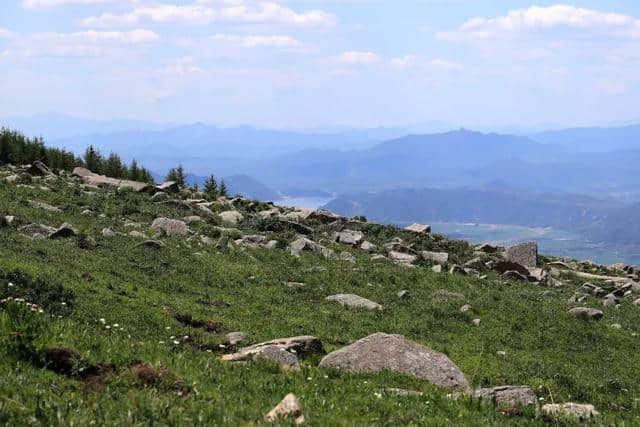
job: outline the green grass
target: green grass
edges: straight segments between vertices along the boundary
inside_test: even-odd
[[[387,372],[376,375],[338,373],[317,368],[318,356],[304,360],[302,372],[285,372],[267,362],[235,365],[219,361],[225,332],[244,331],[251,335],[247,344],[280,337],[311,334],[320,338],[328,352],[375,332],[395,333],[447,354],[462,370],[474,387],[512,384],[532,386],[542,403],[569,401],[594,404],[603,415],[597,422],[621,425],[639,424],[640,368],[640,309],[626,299],[619,309],[606,307],[602,322],[583,322],[568,314],[568,300],[579,283],[555,291],[532,284],[506,283],[493,276],[486,280],[431,272],[429,268],[408,269],[385,262],[372,262],[367,254],[326,243],[337,251],[351,250],[358,260],[356,265],[306,253],[298,260],[284,250],[217,249],[199,244],[199,239],[165,239],[166,246],[158,251],[133,248],[140,240],[129,237],[102,238],[102,227],[125,232],[124,219],[147,224],[139,230],[148,232],[148,225],[157,216],[180,218],[191,213],[152,203],[148,196],[102,190],[91,196],[63,181],[46,184],[52,191],[22,188],[4,184],[0,185],[0,214],[14,214],[18,220],[58,226],[63,222],[71,223],[89,238],[90,246],[73,239],[32,241],[20,235],[15,226],[0,228],[0,297],[24,296],[43,307],[48,327],[46,346],[74,349],[85,363],[109,362],[117,369],[92,388],[82,378],[58,374],[0,348],[0,425],[234,425],[261,424],[263,415],[291,391],[300,398],[308,424],[314,425],[541,425],[546,422],[532,410],[517,418],[502,414],[493,407],[468,399],[454,401],[424,381]],[[172,379],[150,387],[127,375],[127,368],[137,360],[172,374]],[[384,305],[382,312],[349,309],[323,299],[334,293],[355,293]],[[473,256],[467,244],[443,240],[414,242],[422,249],[450,249],[459,261]],[[223,331],[217,334],[182,325],[174,315],[190,314],[196,319],[222,323]],[[371,226],[365,232],[377,245],[393,238],[394,228]],[[62,214],[33,209],[24,200],[40,200],[63,208]],[[404,397],[383,393],[389,386],[422,391],[422,397]],[[441,289],[464,294],[464,300],[433,298],[433,292]],[[266,234],[282,241],[282,247],[296,235],[285,231]],[[252,235],[260,224],[249,220],[237,227]],[[395,295],[402,289],[410,290],[411,298],[404,302]],[[288,289],[283,282],[304,282],[303,289]],[[87,208],[108,217],[80,215]],[[474,307],[471,313],[458,312],[465,302]],[[211,230],[217,221],[191,227]],[[600,301],[590,297],[586,305],[601,308]],[[326,230],[319,226],[313,236],[317,241]],[[315,265],[327,268],[325,272],[310,272]],[[12,332],[5,326],[0,332],[5,338]],[[481,318],[480,327],[470,323],[473,318]],[[621,323],[622,330],[610,328],[611,323]],[[174,384],[188,385],[188,393]],[[15,286],[7,287],[10,273]]]

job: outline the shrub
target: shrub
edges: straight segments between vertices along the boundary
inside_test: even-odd
[[[38,306],[19,299],[5,299],[2,305],[2,312],[0,312],[0,347],[9,354],[22,360],[39,361],[39,360],[51,337],[51,333],[46,319],[42,311]]]

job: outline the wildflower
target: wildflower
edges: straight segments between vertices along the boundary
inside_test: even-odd
[[[100,323],[105,324],[106,322],[107,321],[103,318],[100,318],[99,321]]]
[[[177,340],[173,340],[173,342],[176,346],[177,345],[181,343]]]
[[[118,328],[120,326],[118,325],[120,324],[116,323],[112,325],[114,328]]]
[[[383,398],[382,397],[382,394],[378,392],[375,392],[374,395],[375,396],[379,399]]]
[[[106,329],[111,329],[111,326],[110,325],[106,325],[105,328]]]
[[[158,344],[165,344],[165,342],[163,341],[159,341]]]

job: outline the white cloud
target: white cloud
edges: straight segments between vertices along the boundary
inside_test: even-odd
[[[77,5],[88,5],[111,2],[113,0],[22,0],[22,7],[29,9],[48,9],[62,6]]]
[[[345,65],[371,65],[379,62],[382,60],[378,54],[372,52],[354,51],[348,51],[341,54],[334,58],[336,62]]]
[[[143,45],[159,41],[160,37],[152,31],[143,29],[136,29],[127,32],[111,31],[97,31],[93,30],[71,33],[57,33],[53,32],[43,33],[36,33],[15,35],[11,44],[7,50],[9,56],[37,57],[52,56],[86,57],[91,56],[108,56],[120,54],[134,46]]]
[[[429,60],[422,59],[414,55],[406,55],[406,56],[394,58],[389,61],[389,65],[395,68],[404,69],[414,68],[427,69],[437,69],[447,71],[457,71],[463,69],[463,65],[456,62],[438,58]]]
[[[255,35],[242,36],[223,34],[217,34],[212,36],[211,35],[211,40],[218,41],[223,41],[236,43],[245,48],[267,47],[282,48],[301,48],[303,43],[289,36],[275,35],[271,36]]]
[[[181,77],[192,74],[200,74],[205,73],[203,69],[194,63],[194,59],[191,57],[185,57],[181,58],[177,58],[169,62],[166,66],[159,70],[159,74],[164,76],[177,77]]]
[[[0,38],[11,38],[13,35],[14,34],[10,31],[1,27],[0,28]]]
[[[272,1],[262,1],[255,3],[244,0],[222,0],[220,7],[212,7],[202,3],[187,5],[158,4],[153,6],[137,7],[127,13],[121,14],[105,13],[101,15],[85,18],[80,23],[85,26],[96,27],[125,26],[134,25],[143,22],[149,22],[159,24],[173,23],[194,24],[207,24],[215,22],[264,23],[290,24],[303,27],[326,26],[334,26],[336,17],[323,11],[317,10],[298,12]]]
[[[477,17],[470,20],[454,31],[437,33],[437,37],[444,40],[459,41],[477,41],[508,37],[515,37],[552,30],[572,30],[583,36],[588,33],[595,35],[605,35],[625,38],[640,37],[640,20],[624,14],[606,12],[566,5],[559,4],[545,7],[534,6],[527,9],[512,10],[505,16],[490,18]]]

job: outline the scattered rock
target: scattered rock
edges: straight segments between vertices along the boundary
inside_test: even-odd
[[[393,261],[400,264],[412,264],[416,261],[418,257],[416,255],[394,251],[390,251],[388,254],[389,258]]]
[[[18,228],[18,230],[24,233],[28,236],[35,239],[42,239],[48,236],[56,231],[55,228],[40,224],[31,223]]]
[[[538,246],[536,242],[526,242],[507,248],[505,254],[505,258],[509,261],[517,263],[525,267],[536,267],[537,263]]]
[[[481,322],[481,319],[477,318],[472,320],[472,324],[475,326],[479,326]]]
[[[604,313],[600,310],[584,307],[575,307],[577,308],[570,309],[569,312],[579,318],[586,320],[599,320],[604,317]]]
[[[445,252],[437,252],[423,251],[419,254],[421,254],[422,259],[433,262],[437,264],[445,264],[447,263],[449,258],[449,254]]]
[[[135,245],[134,248],[139,248],[158,249],[162,248],[165,246],[163,242],[156,240],[146,240]]]
[[[327,355],[321,361],[319,367],[324,368],[332,368],[355,372],[364,372],[373,373],[385,370],[406,374],[428,381],[436,386],[445,387],[468,388],[469,384],[460,369],[445,355],[408,340],[402,336],[382,333],[376,333],[360,340],[348,346]]]
[[[60,227],[49,235],[49,239],[66,238],[77,236],[78,232],[74,227],[67,223],[63,223]]]
[[[498,386],[498,387],[478,389],[473,392],[473,397],[482,400],[490,400],[499,406],[506,407],[537,406],[538,402],[535,392],[529,386]]]
[[[300,371],[300,363],[296,355],[278,346],[267,346],[257,349],[251,356],[251,360],[265,360],[276,363],[284,370]]]
[[[238,344],[244,340],[248,337],[248,333],[239,331],[237,332],[233,332],[227,333],[225,337],[226,339],[226,344],[229,345],[234,346]]]
[[[419,234],[426,234],[431,232],[431,226],[429,225],[415,223],[411,225],[404,228],[404,230],[412,232]]]
[[[466,304],[462,306],[459,311],[461,312],[459,313],[465,313],[473,309],[472,308],[469,304],[468,304]]]
[[[435,273],[442,273],[442,266],[440,265],[435,265],[430,269]]]
[[[40,176],[53,175],[49,168],[42,162],[37,160],[27,169],[27,173],[34,176]]]
[[[336,295],[332,295],[325,298],[328,301],[335,301],[347,306],[359,308],[366,308],[372,310],[376,309],[381,311],[383,308],[381,305],[370,300],[359,296],[354,294],[338,294]]]
[[[151,229],[157,232],[159,232],[168,237],[181,236],[185,236],[189,234],[190,230],[186,223],[183,221],[165,218],[156,218],[151,225]]]
[[[311,336],[297,336],[299,337],[282,338],[264,342],[240,349],[235,353],[222,356],[223,360],[232,362],[252,360],[254,356],[266,347],[277,347],[300,356],[316,353],[324,353],[322,342],[318,338]]]
[[[483,244],[476,246],[475,250],[485,253],[490,254],[496,253],[498,251],[498,247],[489,243],[483,243]]]
[[[376,250],[377,246],[365,240],[360,245],[360,249],[366,252],[372,252]]]
[[[356,264],[357,260],[356,260],[355,256],[348,252],[344,251],[340,253],[339,259],[343,261],[349,262],[353,264]]]
[[[43,202],[29,200],[28,203],[31,208],[38,209],[46,210],[46,211],[59,213],[63,211],[60,208],[53,206]]]
[[[72,176],[76,176],[82,178],[85,183],[92,186],[103,187],[108,187],[115,188],[119,190],[126,189],[131,189],[137,192],[142,192],[146,191],[150,188],[149,184],[141,182],[118,179],[96,174],[85,168],[77,167],[72,171]]]
[[[359,231],[345,230],[345,231],[334,233],[334,240],[339,243],[355,246],[361,243],[364,239],[363,233]]]
[[[410,298],[410,292],[407,290],[402,290],[397,293],[398,298],[403,299],[401,300],[406,300]]]
[[[226,211],[219,214],[220,218],[224,221],[235,225],[242,221],[244,217],[241,213],[235,210],[230,210],[232,211]]]
[[[302,415],[302,408],[297,398],[293,393],[289,393],[283,400],[264,416],[264,420],[269,423],[278,421],[279,419],[291,417],[295,417],[294,423],[298,425],[305,423],[304,415]]]
[[[305,238],[299,238],[290,244],[290,250],[292,256],[299,257],[302,251],[310,251],[320,253],[326,258],[332,257],[334,253],[333,250],[327,248],[309,239]]]
[[[174,194],[179,192],[180,188],[177,182],[173,181],[168,181],[154,187],[160,192],[166,193],[170,193]]]
[[[581,420],[587,420],[599,415],[594,406],[589,404],[565,403],[561,404],[546,404],[542,406],[542,413],[548,417],[557,418],[573,418]]]

